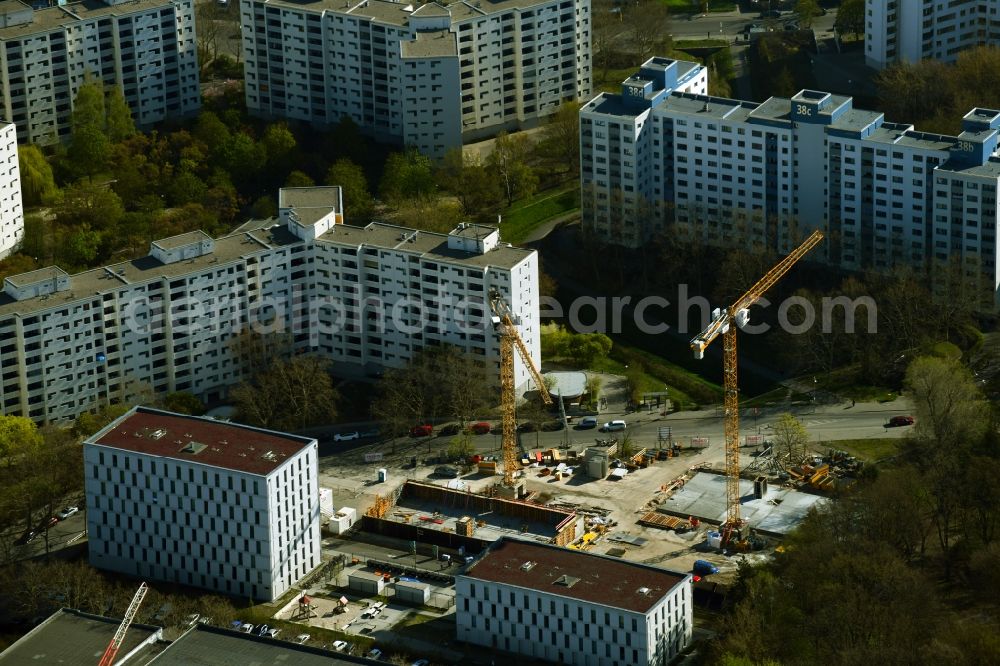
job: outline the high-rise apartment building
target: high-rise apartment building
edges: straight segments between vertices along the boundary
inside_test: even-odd
[[[17,0],[0,0],[0,117],[16,124],[19,142],[50,143],[69,137],[73,102],[79,87],[89,75],[109,86],[120,87],[138,125],[146,125],[197,111],[201,107],[193,0],[90,0],[37,9]]]
[[[580,552],[554,545],[503,537],[456,579],[456,611],[457,639],[491,649],[560,664],[579,666],[663,666],[673,662],[692,639],[692,576],[617,558]]]
[[[0,260],[5,257],[18,247],[23,239],[24,229],[24,216],[22,202],[16,128],[13,124],[0,122]]]
[[[590,0],[464,0],[432,2],[390,2],[383,0],[243,0],[241,7],[247,107],[256,115],[305,121],[323,126],[336,123],[346,116],[379,140],[415,147],[428,155],[440,156],[449,149],[499,132],[534,126],[565,102],[588,98],[591,91]]]
[[[1000,284],[1000,266],[996,247],[1000,161],[998,153],[1000,111],[976,108],[963,117],[961,134],[948,136],[916,131],[913,126],[886,122],[882,113],[854,108],[851,97],[804,89],[789,99],[774,97],[759,103],[706,96],[700,83],[705,69],[693,63],[653,58],[623,84],[621,94],[603,93],[581,108],[581,174],[584,227],[606,241],[632,247],[666,234],[685,234],[699,242],[724,247],[755,247],[788,253],[811,229],[826,229],[829,239],[810,257],[846,269],[888,270],[906,264],[928,272],[940,266],[960,267],[964,282],[982,296],[980,308],[993,309]]]
[[[995,0],[866,0],[865,25],[865,43],[866,61],[869,66],[880,69],[897,62],[916,62],[922,59],[930,59],[953,62],[961,50],[983,45],[1000,45],[1000,4]]]
[[[89,559],[92,566],[142,578],[196,586],[243,598],[271,601],[281,596],[296,582],[320,564],[320,521],[317,440],[137,406],[84,442],[84,463]]]
[[[502,244],[495,228],[462,224],[449,234],[430,233],[376,222],[363,227],[345,226],[339,187],[285,188],[279,192],[279,218],[250,221],[228,236],[214,239],[199,231],[153,242],[148,256],[71,275],[54,266],[6,278],[0,298],[0,402],[3,414],[27,416],[41,422],[69,419],[110,400],[127,399],[138,383],[159,392],[188,391],[208,400],[222,399],[242,375],[232,338],[249,328],[262,333],[282,333],[296,353],[314,353],[369,375],[404,364],[424,346],[453,344],[482,363],[487,379],[499,381],[499,344],[491,325],[487,295],[497,288],[521,320],[521,333],[536,364],[541,362],[537,252]],[[515,382],[527,388],[529,372],[517,358]]]

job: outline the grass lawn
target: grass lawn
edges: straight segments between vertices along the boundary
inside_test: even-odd
[[[689,0],[659,0],[664,4],[668,6],[673,12],[684,13],[699,13],[701,10],[701,2]],[[736,10],[736,2],[729,0],[709,0],[709,12],[730,11]]]
[[[870,462],[875,462],[895,455],[898,451],[899,439],[889,438],[873,438],[869,439],[835,440],[824,442],[823,446],[837,450],[843,450],[855,456]]]
[[[836,393],[847,399],[852,399],[862,402],[878,402],[882,403],[894,401],[899,394],[889,387],[868,385],[858,382],[858,366],[837,369],[829,373],[816,375],[817,385],[820,390]]]
[[[503,214],[501,225],[501,233],[504,241],[517,244],[522,241],[542,223],[579,208],[579,183],[574,181],[557,188],[541,192],[527,199],[516,202]]]

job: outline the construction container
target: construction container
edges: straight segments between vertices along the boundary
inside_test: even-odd
[[[475,529],[475,523],[471,516],[464,516],[457,521],[456,528],[456,533],[462,536],[468,537],[472,537]]]
[[[587,475],[592,478],[599,479],[603,479],[607,477],[609,469],[609,461],[605,458],[596,458],[586,461],[586,467]]]
[[[329,529],[335,534],[344,534],[355,524],[357,513],[355,508],[344,507],[337,511],[329,520]]]
[[[768,486],[766,477],[762,476],[757,476],[754,481],[754,499],[762,499],[767,495]]]
[[[414,581],[405,581],[401,580],[395,583],[395,601],[412,605],[425,605],[429,602],[430,596],[430,585]]]
[[[709,531],[707,534],[707,543],[710,548],[721,548],[721,533],[716,531]]]
[[[378,482],[383,483],[387,481],[387,468],[378,468]]]
[[[383,594],[385,581],[383,575],[365,571],[356,571],[349,573],[348,579],[349,589],[364,595],[379,595]]]

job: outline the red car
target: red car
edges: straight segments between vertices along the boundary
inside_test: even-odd
[[[430,424],[424,424],[420,425],[417,425],[412,428],[410,432],[410,437],[424,437],[432,435],[433,431],[433,426]]]
[[[491,430],[491,425],[486,422],[479,422],[471,425],[470,428],[471,432],[478,435],[489,434]]]
[[[911,416],[895,416],[890,419],[888,425],[891,427],[895,427],[911,425],[914,423],[914,418]]]

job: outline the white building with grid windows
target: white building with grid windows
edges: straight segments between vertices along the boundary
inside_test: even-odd
[[[456,622],[458,639],[490,649],[572,666],[663,666],[672,662],[692,640],[692,576],[617,558],[576,551],[554,545],[503,537],[456,579]]]
[[[0,0],[0,116],[16,124],[19,142],[50,143],[70,137],[72,105],[80,85],[91,75],[108,86],[120,87],[137,125],[144,126],[196,112],[201,106],[193,0],[87,0],[38,9],[17,0]]]
[[[84,466],[90,565],[146,579],[172,582],[265,601],[273,601],[320,564],[320,521],[317,442],[312,439],[137,406],[84,442]]]
[[[706,96],[692,81],[701,81],[706,70],[698,64],[654,58],[623,83],[621,94],[602,93],[580,109],[583,225],[601,239],[632,248],[670,233],[718,247],[752,247],[787,253],[813,229],[825,229],[828,238],[810,257],[846,269],[887,271],[904,264],[932,275],[945,273],[940,268],[956,269],[981,310],[995,310],[1000,289],[1000,267],[996,247],[1000,160],[1000,111],[976,108],[963,117],[961,134],[948,136],[916,131],[913,126],[886,122],[882,113],[854,108],[851,97],[804,89],[789,99],[774,97],[760,103]]]
[[[296,119],[320,125],[333,125],[346,116],[378,139],[413,147],[438,158],[450,149],[500,132],[535,126],[565,102],[586,99],[591,91],[590,0],[465,0],[413,3],[378,0],[304,0],[243,0],[241,7],[247,107],[261,117]]]
[[[978,46],[1000,45],[1000,4],[995,0],[866,0],[865,25],[865,48],[867,65],[880,70],[894,63],[913,63],[925,58],[953,63],[961,51]]]
[[[16,128],[13,124],[0,122],[0,259],[5,258],[19,246],[23,239],[24,231],[24,215],[22,201]]]
[[[488,295],[497,288],[521,320],[520,331],[536,365],[541,363],[537,252],[502,243],[496,228],[465,224],[444,235],[380,223],[359,227],[345,225],[339,187],[286,188],[279,192],[279,218],[250,221],[228,236],[214,239],[199,231],[153,242],[147,256],[71,275],[54,266],[6,278],[0,300],[0,404],[5,415],[25,415],[39,422],[64,421],[115,399],[127,402],[138,384],[148,386],[157,394],[185,390],[210,401],[225,399],[229,387],[241,380],[241,364],[234,354],[233,338],[249,326],[286,334],[295,353],[314,353],[335,361],[341,368],[376,376],[385,368],[401,367],[424,346],[453,345],[480,362],[487,381],[499,382],[499,344],[490,322]],[[526,390],[530,378],[519,357],[514,368],[516,385]]]

